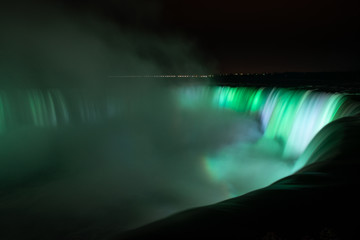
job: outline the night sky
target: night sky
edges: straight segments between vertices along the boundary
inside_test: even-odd
[[[193,41],[206,58],[216,63],[217,70],[223,72],[271,72],[294,71],[348,71],[360,69],[360,54],[359,40],[360,6],[359,1],[325,0],[313,1],[309,0],[295,1],[237,1],[233,0],[211,1],[202,0],[138,1],[110,1],[101,3],[101,9],[95,1],[87,6],[102,12],[106,16],[121,24],[129,24],[145,31],[151,31],[157,34],[171,34],[183,36]],[[80,1],[77,6],[84,7],[84,3]]]
[[[326,1],[312,1],[308,0],[300,1],[234,1],[228,0],[207,2],[209,1],[187,1],[170,1],[177,3],[166,5],[167,13],[165,18],[170,22],[168,26],[195,38],[203,49],[218,61],[221,71],[228,72],[238,72],[311,71],[331,71],[359,69],[359,38],[357,34],[359,30],[360,16],[359,1],[338,1],[334,0]]]
[[[190,0],[173,0],[169,1],[161,0],[150,1],[140,0],[124,0],[86,1],[82,0],[68,1],[57,0],[51,4],[67,11],[75,13],[85,13],[90,16],[103,18],[123,28],[151,34],[161,38],[178,37],[192,43],[195,47],[197,55],[201,56],[205,65],[210,66],[209,71],[226,73],[233,72],[276,72],[299,71],[358,71],[360,67],[359,27],[360,19],[360,3],[356,0],[324,0],[312,1],[308,0],[292,1],[279,0],[275,1],[246,1],[224,0],[220,1]],[[41,8],[45,2],[38,2],[32,6],[35,10]]]

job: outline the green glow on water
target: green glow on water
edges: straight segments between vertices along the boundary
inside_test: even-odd
[[[220,87],[193,87],[189,88],[178,89],[177,93],[180,106],[187,108],[191,108],[195,109],[201,106],[208,105],[210,102],[212,107],[233,110],[239,112],[249,113],[249,114],[258,112],[263,108],[268,94],[263,88],[258,89],[254,88],[242,88]]]
[[[214,96],[214,102],[213,100],[214,105],[223,108],[230,109],[242,112],[247,112],[251,113],[259,111],[263,104],[265,100],[263,93],[263,89],[243,88],[239,88],[221,87],[215,89]]]
[[[203,160],[203,169],[212,181],[223,182],[228,185],[229,196],[235,196],[240,194],[237,190],[241,184],[247,185],[247,190],[255,189],[269,184],[302,168],[307,162],[304,157],[297,161],[315,135],[327,124],[336,119],[353,114],[356,108],[347,102],[346,96],[339,94],[331,94],[311,91],[299,90],[255,88],[209,87],[186,87],[173,90],[176,106],[171,106],[196,112],[200,109],[208,109],[222,113],[223,110],[230,111],[251,117],[254,121],[258,121],[262,134],[256,142],[236,142],[217,150],[215,154],[204,153]],[[0,134],[22,125],[48,128],[52,128],[68,124],[97,122],[117,114],[127,103],[118,102],[116,96],[106,96],[102,98],[94,98],[84,94],[71,94],[55,89],[40,90],[36,89],[9,92],[0,91]],[[248,181],[252,179],[252,183],[242,183],[238,181]],[[311,155],[311,150],[308,151],[307,155]]]
[[[287,157],[298,157],[304,150],[311,140],[320,129],[330,122],[338,118],[343,117],[349,114],[344,112],[337,115],[338,111],[346,100],[345,96],[341,94],[333,94],[302,90],[270,89],[219,87],[212,88],[208,87],[197,87],[193,89],[181,89],[179,97],[179,103],[184,107],[196,109],[205,98],[212,102],[214,108],[227,109],[251,115],[255,115],[261,118],[261,124],[264,131],[264,137],[277,140],[284,144],[283,156]]]
[[[342,94],[331,94],[311,91],[279,89],[267,89],[220,87],[213,88],[213,90],[206,88],[200,88],[193,92],[197,96],[191,96],[188,91],[179,100],[185,107],[190,106],[195,107],[199,99],[210,98],[215,108],[228,109],[247,114],[260,116],[261,120],[261,124],[264,130],[264,137],[281,141],[284,145],[284,156],[298,156],[303,152],[307,145],[319,130],[327,124],[337,118],[345,116],[347,114],[336,114],[346,99]]]
[[[300,90],[249,88],[217,87],[187,87],[176,90],[177,101],[181,107],[195,110],[205,106],[217,109],[226,109],[258,117],[264,133],[263,137],[276,140],[284,144],[283,157],[298,157],[304,150],[311,140],[320,129],[333,120],[351,114],[351,113],[339,110],[346,100],[345,96],[340,94],[332,94]],[[40,127],[55,127],[59,125],[68,123],[76,118],[80,118],[80,122],[91,122],[99,120],[111,114],[109,105],[113,104],[106,98],[103,103],[85,96],[78,96],[69,103],[64,94],[59,90],[52,89],[48,90],[31,89],[15,94],[18,100],[3,91],[0,92],[0,132],[6,131],[8,124],[20,123],[31,124]]]
[[[68,121],[68,116],[69,114],[65,102],[61,93],[57,90],[49,90],[45,91],[37,90],[26,90],[27,96],[27,100],[29,104],[31,112],[31,117],[35,126],[42,127],[46,127],[51,126],[55,127],[59,125],[59,121],[66,122]]]
[[[319,130],[334,119],[348,115],[339,110],[347,98],[340,94],[331,94],[309,91],[301,91],[282,89],[215,87],[189,87],[177,90],[177,100],[182,107],[189,108],[196,110],[200,107],[206,106],[214,108],[225,109],[256,116],[260,119],[264,133],[263,137],[281,142],[284,147],[282,153],[284,157],[298,157]],[[24,102],[17,106],[22,112],[21,116],[15,111],[8,111],[15,104],[10,104],[7,96],[4,92],[0,92],[0,131],[6,130],[9,119],[19,119],[29,121],[34,125],[40,127],[55,127],[61,124],[67,124],[76,117],[85,122],[95,122],[111,114],[106,111],[109,102],[102,103],[82,96],[77,97],[77,103],[68,104],[63,93],[58,90],[39,90],[33,89],[25,91],[26,98],[16,102]],[[27,111],[26,104],[29,106]]]
[[[227,109],[259,117],[263,132],[263,136],[253,146],[233,145],[222,149],[215,154],[206,156],[205,168],[213,180],[227,184],[231,196],[235,196],[245,192],[237,192],[235,185],[242,181],[248,181],[253,178],[252,183],[247,183],[248,191],[267,185],[298,170],[306,164],[297,164],[297,160],[317,133],[326,125],[335,119],[354,114],[351,110],[346,111],[343,106],[347,98],[341,94],[334,94],[302,90],[279,89],[216,87],[212,91],[208,88],[199,88],[193,93],[212,99],[214,108]],[[189,91],[187,95],[194,105],[199,98],[189,96]],[[264,173],[273,171],[266,177]],[[256,156],[256,152],[263,153]],[[249,188],[251,184],[255,186]],[[241,176],[249,176],[244,178]]]
[[[6,112],[5,108],[7,104],[6,103],[6,97],[5,93],[0,91],[0,133],[4,131],[6,126]]]
[[[265,131],[265,136],[274,139],[280,139],[284,144],[284,156],[289,156],[296,157],[300,155],[314,136],[321,128],[334,119],[338,110],[344,101],[344,97],[341,95],[334,95],[322,93],[317,93],[309,91],[293,91],[279,90],[274,97],[276,102]]]
[[[22,126],[49,127],[56,127],[63,124],[69,123],[70,117],[70,108],[66,102],[63,93],[59,90],[52,89],[50,90],[30,89],[28,90],[24,90],[0,91],[0,132],[5,132],[11,129],[15,129]]]

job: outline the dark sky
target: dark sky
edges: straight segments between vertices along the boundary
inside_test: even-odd
[[[359,45],[360,21],[360,6],[359,1],[335,0],[311,0],[293,1],[279,0],[271,1],[257,0],[249,1],[227,0],[218,1],[200,0],[138,1],[110,1],[101,3],[105,15],[114,19],[120,23],[132,24],[141,29],[158,33],[175,34],[183,36],[194,41],[207,58],[217,61],[218,71],[225,72],[249,72],[304,71],[344,71],[360,69],[360,49]],[[79,6],[83,6],[84,1],[79,1]],[[97,6],[98,2],[92,2],[93,6]]]
[[[273,1],[257,0],[249,1],[223,0],[219,1],[193,0],[102,0],[75,0],[71,1],[57,0],[60,5],[73,12],[87,12],[95,17],[101,16],[123,27],[142,32],[150,33],[162,37],[177,36],[193,43],[209,65],[216,65],[215,72],[273,72],[296,71],[360,71],[360,36],[360,4],[358,0],[311,0],[293,1],[277,0]]]
[[[176,0],[168,1],[165,5],[162,19],[167,29],[184,33],[198,41],[199,45],[204,51],[212,56],[219,62],[220,70],[225,72],[304,71],[322,71],[359,70],[360,60],[359,50],[360,16],[359,1],[315,0],[289,1],[233,1],[229,0],[215,1],[202,1]]]

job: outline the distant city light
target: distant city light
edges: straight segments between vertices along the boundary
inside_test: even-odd
[[[182,74],[178,75],[172,74],[163,75],[159,74],[151,75],[115,75],[107,76],[110,78],[210,78],[218,76],[249,76],[253,75],[256,76],[263,75],[261,76],[271,75],[271,74],[266,72],[264,73],[245,73],[242,72],[238,73],[230,73],[210,74]]]

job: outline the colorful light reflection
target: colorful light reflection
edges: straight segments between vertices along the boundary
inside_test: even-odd
[[[233,186],[245,180],[249,191],[265,186],[300,169],[305,164],[299,164],[295,162],[301,155],[315,135],[326,125],[335,119],[354,114],[342,108],[347,98],[341,94],[333,94],[308,90],[268,89],[220,87],[211,88],[207,87],[198,87],[194,89],[181,89],[187,94],[180,96],[179,101],[183,107],[189,106],[196,107],[200,100],[209,99],[213,107],[221,109],[228,109],[238,112],[259,117],[263,132],[262,138],[257,142],[268,142],[259,148],[257,143],[249,149],[241,150],[244,146],[240,143],[225,147],[213,156],[206,156],[206,169],[215,181],[223,182],[229,188],[230,196],[236,196],[244,193],[244,188]],[[250,152],[263,152],[256,156]],[[273,148],[270,152],[265,148]],[[281,145],[274,148],[277,143]],[[242,192],[237,191],[242,189]]]

